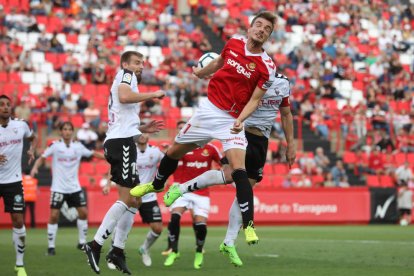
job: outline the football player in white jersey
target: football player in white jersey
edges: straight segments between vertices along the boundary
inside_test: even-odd
[[[293,129],[293,118],[291,113],[289,100],[290,92],[290,83],[286,76],[276,73],[274,82],[264,95],[258,108],[245,122],[246,132],[246,136],[248,143],[246,154],[246,168],[251,186],[261,181],[264,167],[266,161],[266,157],[271,128],[279,110],[281,115],[282,126],[286,139],[288,145],[286,155],[287,162],[290,166],[294,163],[296,156],[296,150],[294,142]],[[167,206],[171,204],[182,195],[196,188],[200,189],[214,185],[230,183],[233,181],[230,169],[227,165],[222,167],[226,180],[222,178],[222,172],[218,170],[208,171],[193,179],[179,186],[173,185],[164,196],[164,201]],[[239,206],[236,198],[231,207],[229,214],[229,222],[225,240],[220,246],[220,251],[224,254],[228,255],[232,264],[239,266],[243,264],[238,255],[234,245],[236,239],[241,226],[241,215]]]
[[[78,176],[79,168],[82,157],[89,157],[93,156],[97,158],[104,159],[103,153],[92,151],[86,148],[82,143],[73,140],[74,127],[71,122],[65,122],[60,125],[60,132],[61,138],[50,145],[36,161],[31,171],[31,176],[34,177],[38,172],[39,167],[45,162],[46,158],[52,156],[52,180],[50,200],[50,206],[51,210],[49,220],[47,227],[48,243],[47,255],[52,256],[56,254],[55,249],[55,243],[58,227],[58,222],[60,214],[60,209],[65,201],[69,207],[76,207],[78,214],[77,224],[78,230],[78,243],[77,248],[82,250],[86,242],[86,238],[88,227],[87,216],[88,214],[86,196],[84,192],[81,188]]]
[[[87,243],[84,248],[90,265],[92,269],[95,273],[100,274],[99,263],[101,249],[106,239],[110,236],[118,222],[130,207],[131,208],[136,205],[136,199],[130,195],[130,190],[138,184],[139,180],[136,170],[136,161],[137,153],[135,140],[140,134],[139,102],[155,98],[163,98],[165,94],[163,91],[159,91],[150,93],[139,93],[138,85],[144,65],[144,58],[142,54],[134,51],[127,51],[122,54],[120,59],[121,69],[117,74],[113,82],[110,92],[108,103],[108,115],[109,119],[107,135],[104,144],[105,157],[111,166],[111,180],[118,185],[119,199],[110,208],[105,215],[101,224],[94,237],[93,241]],[[118,234],[114,240],[113,249],[106,258],[115,265],[118,269],[124,273],[131,274],[126,265],[123,244],[124,236],[128,234],[117,229]],[[155,123],[153,126],[157,132],[159,126]]]
[[[24,223],[24,200],[22,182],[22,170],[21,166],[22,162],[23,146],[24,138],[32,143],[28,152],[29,160],[30,164],[34,158],[34,150],[36,143],[36,138],[26,122],[11,118],[12,107],[10,98],[5,95],[0,95],[0,198],[3,197],[5,209],[5,212],[10,213],[12,222],[13,230],[12,238],[16,253],[16,258],[15,271],[18,276],[25,276],[26,272],[24,266],[24,258],[26,231]],[[3,273],[9,274],[7,271]]]
[[[146,236],[144,243],[140,246],[138,251],[142,258],[143,264],[146,266],[152,266],[152,260],[149,253],[150,247],[153,245],[160,235],[162,231],[162,220],[161,211],[157,201],[157,197],[155,193],[149,193],[141,198],[142,204],[129,208],[127,215],[124,215],[121,220],[119,220],[116,229],[113,234],[113,239],[115,239],[118,234],[118,229],[129,232],[133,225],[135,214],[139,211],[143,223],[149,224],[150,229]],[[148,144],[149,137],[148,134],[143,134],[138,138],[137,145],[137,169],[140,181],[144,183],[153,180],[158,164],[165,154],[157,147],[155,147]],[[108,194],[111,186],[109,180],[107,185],[103,187],[104,194]],[[108,262],[108,266],[111,270],[116,268],[113,264]],[[123,227],[118,227],[119,224],[123,224]]]

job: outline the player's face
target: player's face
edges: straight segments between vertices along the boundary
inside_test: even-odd
[[[73,129],[69,125],[65,125],[65,127],[64,125],[61,131],[61,135],[64,140],[70,140],[72,137],[73,133]]]
[[[11,110],[12,110],[11,106],[11,102],[7,99],[2,98],[1,100],[0,98],[0,117],[3,119],[9,119],[11,115]]]
[[[149,135],[144,133],[143,134],[139,136],[138,140],[138,144],[147,144],[149,139]]]
[[[248,30],[248,37],[254,41],[258,43],[262,44],[267,41],[273,30],[273,26],[271,22],[263,18],[257,18],[253,24]]]
[[[137,56],[133,55],[132,55],[127,66],[125,66],[125,68],[134,72],[138,79],[139,78],[140,78],[144,67],[144,63],[143,59]]]

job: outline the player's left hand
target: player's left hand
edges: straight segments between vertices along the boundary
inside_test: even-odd
[[[4,165],[7,161],[7,157],[4,155],[0,154],[0,165]]]
[[[243,129],[244,128],[244,124],[238,119],[237,118],[233,125],[233,128],[231,128],[231,133],[234,134],[240,133]]]
[[[296,157],[296,149],[293,143],[287,145],[286,156],[286,160],[289,166],[290,169],[293,164],[294,164]]]
[[[164,121],[151,120],[151,121],[141,126],[140,127],[140,131],[144,133],[156,133],[163,129],[165,125],[164,122]]]
[[[28,163],[30,164],[35,160],[34,149],[29,149],[27,152],[27,153],[29,157]]]

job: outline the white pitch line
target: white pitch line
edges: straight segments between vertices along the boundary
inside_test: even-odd
[[[273,258],[277,258],[280,256],[276,254],[254,254],[255,257],[264,257]]]

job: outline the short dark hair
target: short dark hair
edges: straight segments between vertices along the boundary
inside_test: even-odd
[[[275,14],[269,11],[262,11],[255,16],[251,22],[250,26],[253,26],[254,22],[259,18],[262,18],[272,23],[272,27],[274,27],[276,23],[276,18],[277,18]]]
[[[11,103],[11,100],[7,95],[3,94],[1,96],[0,94],[0,99],[6,99],[10,101]]]
[[[177,127],[182,124],[186,124],[186,121],[182,120],[178,120],[180,121],[177,121],[176,126]]]
[[[59,130],[62,131],[65,126],[67,126],[71,127],[72,130],[74,130],[74,124],[73,126],[72,122],[66,121],[64,122],[62,122],[59,127]]]
[[[126,51],[121,55],[120,64],[122,70],[123,68],[122,63],[127,62],[125,63],[129,63],[132,56],[137,56],[139,58],[143,58],[143,54],[140,53],[136,51]]]

